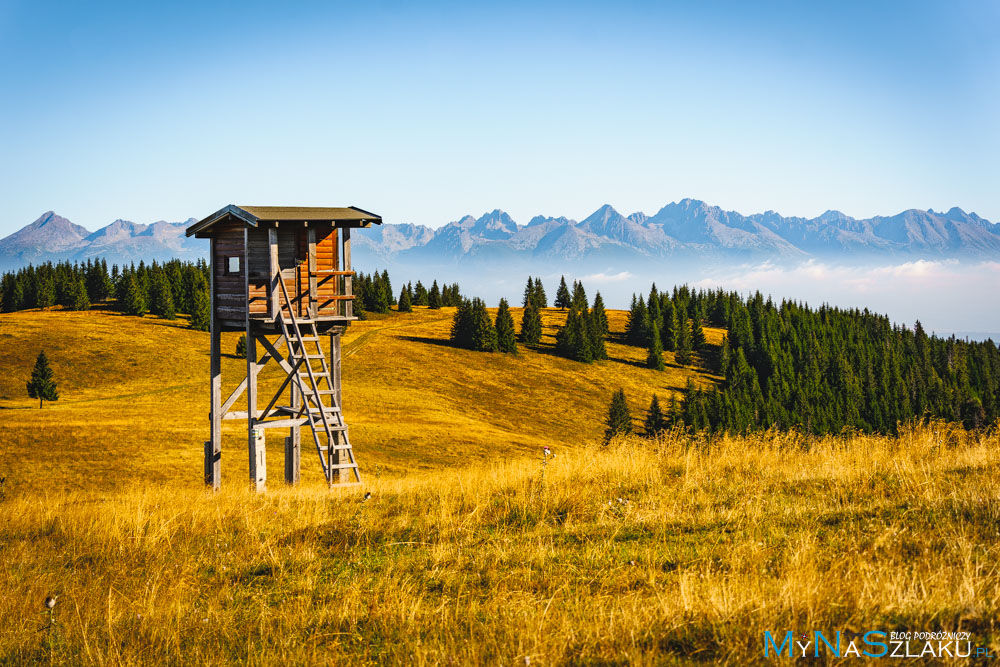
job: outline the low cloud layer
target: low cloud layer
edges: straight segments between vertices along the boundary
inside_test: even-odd
[[[963,334],[1000,332],[1000,262],[992,261],[965,263],[954,260],[919,260],[897,264],[862,267],[830,264],[812,261],[789,267],[770,264],[751,265],[705,271],[706,275],[691,283],[695,286],[707,288],[720,286],[746,293],[758,290],[775,298],[791,298],[815,306],[825,303],[845,307],[860,307],[887,314],[894,320],[911,326],[918,318],[928,329],[943,333],[957,332]]]

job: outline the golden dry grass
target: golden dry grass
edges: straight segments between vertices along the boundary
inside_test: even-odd
[[[609,388],[623,385],[638,410],[651,394],[681,387],[689,371],[657,373],[624,362],[641,360],[642,351],[611,345],[612,361],[587,367],[532,350],[515,359],[441,347],[448,314],[423,311],[352,326],[345,349],[346,410],[372,499],[363,503],[360,491],[327,491],[304,457],[305,482],[298,488],[282,487],[278,446],[272,448],[269,493],[248,493],[244,444],[235,427],[227,440],[223,492],[211,495],[199,483],[206,414],[207,337],[172,325],[105,314],[33,313],[0,316],[0,332],[11,367],[0,382],[0,474],[9,477],[0,522],[0,663],[117,664],[526,664],[649,664],[711,662],[739,665],[763,662],[763,631],[969,630],[977,642],[999,651],[1000,549],[1000,438],[995,431],[975,435],[941,424],[908,429],[898,437],[858,436],[807,438],[791,433],[712,439],[673,432],[656,441],[633,438],[597,445]],[[62,382],[61,401],[39,412],[19,392],[39,344],[45,347]],[[42,600],[58,593],[54,627],[47,629]],[[549,443],[558,455],[544,467],[536,446]],[[235,379],[242,362],[227,358],[224,370]],[[413,398],[443,403],[408,411]]]
[[[702,384],[714,381],[710,376],[671,365],[663,373],[641,367],[644,350],[614,343],[607,345],[611,360],[585,365],[553,355],[554,333],[566,316],[553,308],[544,312],[545,336],[538,350],[525,349],[516,357],[457,349],[446,345],[454,309],[431,310],[419,307],[413,314],[392,314],[353,324],[343,338],[344,410],[360,465],[369,472],[378,468],[398,473],[465,465],[471,459],[520,455],[545,445],[572,446],[600,438],[611,391],[624,386],[637,415],[646,409],[654,391],[664,400],[693,376]],[[208,334],[187,329],[184,322],[127,317],[110,312],[27,311],[0,315],[0,342],[8,351],[0,381],[0,470],[11,471],[11,483],[41,488],[104,488],[141,479],[153,481],[180,480],[196,483],[201,475],[202,442],[208,438]],[[39,349],[47,351],[59,385],[61,399],[40,409],[25,393],[24,385]],[[223,449],[223,480],[242,484],[248,477],[245,422],[226,422]],[[225,396],[246,372],[245,362],[232,356],[239,334],[223,334],[223,387]],[[268,470],[271,481],[283,480],[283,433],[268,433]],[[280,383],[280,371],[273,364],[260,374],[261,408]],[[309,484],[322,478],[315,452],[303,447],[303,480]],[[624,331],[625,312],[609,311],[612,333]],[[707,329],[709,342],[721,343],[722,330]],[[245,398],[232,409],[246,409]],[[516,322],[520,322],[520,309],[513,309]]]
[[[782,434],[704,441],[673,433],[655,443],[638,439],[563,451],[543,469],[540,459],[477,464],[431,476],[369,478],[370,501],[309,486],[254,495],[231,485],[215,496],[189,486],[141,484],[100,497],[78,492],[18,495],[5,501],[2,528],[0,661],[105,664],[339,663],[494,664],[620,663],[636,664],[705,661],[733,664],[761,663],[764,630],[971,630],[975,639],[997,650],[998,572],[997,435],[975,437],[940,427],[944,442],[926,427],[895,438],[859,437],[812,440]],[[41,602],[48,593],[60,593],[55,634],[45,631]]]

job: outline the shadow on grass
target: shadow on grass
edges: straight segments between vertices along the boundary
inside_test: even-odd
[[[408,341],[457,349],[466,349],[453,344],[450,340],[420,336],[399,336],[400,339]]]

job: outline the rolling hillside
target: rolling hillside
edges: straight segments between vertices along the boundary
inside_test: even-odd
[[[236,424],[224,443],[223,490],[213,495],[201,486],[201,443],[207,433],[207,336],[161,320],[128,318],[111,313],[26,312],[0,315],[5,370],[0,379],[0,619],[0,664],[113,665],[331,664],[500,665],[597,664],[774,664],[764,653],[763,633],[841,632],[843,650],[866,630],[969,632],[969,644],[951,651],[1000,650],[995,620],[1000,612],[998,437],[995,429],[972,433],[940,422],[905,429],[897,436],[806,436],[772,431],[747,437],[692,435],[675,429],[654,440],[631,437],[597,445],[610,389],[623,385],[637,414],[655,390],[664,397],[694,375],[701,384],[714,378],[671,366],[661,374],[638,366],[642,351],[610,343],[611,360],[587,366],[556,357],[544,348],[513,358],[446,347],[450,312],[421,310],[353,325],[344,349],[345,405],[366,487],[329,492],[308,458],[297,489],[281,484],[280,443],[268,442],[270,487],[265,495],[248,492],[245,445]],[[60,382],[61,400],[40,410],[22,394],[32,360],[43,346]],[[232,387],[243,361],[226,357],[224,367]],[[613,332],[623,329],[623,313],[610,311]],[[547,338],[561,314],[545,313]],[[552,446],[557,458],[542,459],[540,445]],[[51,613],[42,603],[56,595]]]
[[[637,417],[646,409],[654,391],[666,400],[670,392],[682,389],[693,371],[671,365],[662,373],[643,368],[644,350],[610,342],[608,361],[585,365],[553,355],[555,328],[566,314],[547,308],[543,341],[539,350],[523,349],[518,358],[456,349],[447,344],[454,309],[431,310],[417,307],[412,314],[395,314],[355,323],[344,337],[345,413],[363,472],[372,475],[377,467],[395,472],[437,469],[483,459],[523,455],[546,446],[576,445],[600,439],[611,391],[624,386]],[[11,471],[12,483],[80,488],[142,480],[187,482],[197,488],[201,469],[201,443],[208,438],[208,334],[185,329],[183,320],[168,322],[151,316],[141,319],[100,311],[82,313],[32,311],[0,315],[0,340],[6,349],[18,350],[0,381],[0,420],[5,421],[0,450],[0,468]],[[59,382],[60,400],[41,409],[25,395],[24,383],[39,349],[47,352]],[[231,423],[223,444],[223,483],[247,479],[245,423]],[[223,391],[227,394],[245,372],[245,362],[232,356],[239,334],[224,334]],[[282,480],[283,432],[269,435],[269,479],[278,484]],[[303,475],[306,482],[321,479],[314,453],[303,447]],[[278,386],[273,367],[262,372],[260,396],[265,401]],[[608,311],[612,333],[624,331],[625,312]],[[51,465],[63,446],[72,446],[72,465]],[[707,329],[709,343],[720,344],[723,331]],[[695,372],[698,383],[711,383],[713,377]],[[512,309],[516,322],[520,323],[520,309]]]

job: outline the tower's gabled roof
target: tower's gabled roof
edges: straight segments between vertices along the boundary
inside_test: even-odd
[[[301,207],[279,206],[245,206],[229,205],[188,227],[185,236],[197,236],[201,238],[209,236],[211,227],[222,220],[234,218],[256,228],[260,223],[275,222],[315,222],[336,223],[343,226],[362,227],[383,223],[381,216],[353,206],[347,207]]]

